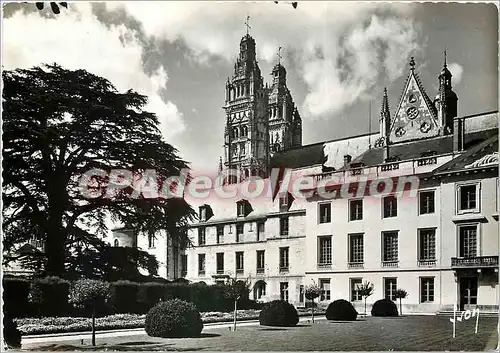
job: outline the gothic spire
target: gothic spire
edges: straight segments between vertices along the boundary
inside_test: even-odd
[[[380,132],[381,136],[388,136],[390,132],[389,130],[390,128],[390,111],[388,97],[387,89],[388,88],[384,87],[384,92],[382,100],[380,116]]]

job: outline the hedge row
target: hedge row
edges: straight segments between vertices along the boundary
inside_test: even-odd
[[[106,306],[98,309],[97,316],[126,313],[145,314],[158,302],[176,298],[194,303],[200,312],[213,311],[220,311],[224,312],[231,311],[234,305],[230,300],[225,298],[223,288],[219,286],[209,286],[202,284],[166,283],[138,283],[126,281],[110,282],[111,298]],[[3,278],[3,290],[4,309],[13,317],[81,316],[87,318],[91,314],[84,309],[75,308],[68,302],[71,282],[54,277],[30,280],[15,278]],[[259,309],[258,304],[247,298],[238,302],[238,309]]]

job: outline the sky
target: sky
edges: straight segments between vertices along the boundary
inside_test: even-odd
[[[278,47],[282,46],[281,61],[287,71],[287,83],[303,120],[303,145],[378,131],[382,90],[387,87],[392,115],[397,106],[409,68],[409,57],[415,56],[416,69],[431,99],[437,94],[437,77],[443,65],[443,53],[446,47],[449,68],[453,75],[453,87],[459,98],[459,116],[498,110],[498,10],[494,4],[460,3],[425,3],[299,2],[295,10],[289,2],[179,2],[115,2],[103,3],[73,2],[58,15],[51,14],[50,7],[38,12],[34,4],[4,3],[2,30],[2,67],[8,70],[55,62],[68,69],[83,69],[109,79],[120,92],[132,88],[150,99],[146,109],[157,114],[163,136],[195,170],[215,172],[223,149],[225,81],[232,75],[241,37],[246,33],[245,20],[250,16],[250,34],[256,39],[258,60],[265,82],[271,82],[270,72],[277,59]]]

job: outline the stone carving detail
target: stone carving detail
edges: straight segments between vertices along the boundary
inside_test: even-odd
[[[385,142],[386,142],[384,137],[381,137],[376,140],[374,145],[376,148],[385,146]]]
[[[430,131],[431,129],[431,125],[427,122],[423,122],[420,127],[420,131],[424,133],[426,133]]]
[[[396,129],[395,133],[396,137],[400,137],[404,135],[406,133],[406,129],[405,131],[404,127],[400,127]]]
[[[481,158],[470,164],[465,166],[464,168],[474,168],[488,166],[498,165],[499,161],[499,154],[498,152],[494,152],[494,153],[486,155]]]

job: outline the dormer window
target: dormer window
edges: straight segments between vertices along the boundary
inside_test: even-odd
[[[240,217],[246,217],[252,210],[250,203],[246,200],[242,200],[237,202],[237,216]]]
[[[280,212],[285,212],[289,210],[293,201],[294,200],[292,195],[288,192],[280,195],[279,202]]]
[[[388,158],[384,161],[387,163],[392,163],[400,161],[400,157],[398,156],[392,156]]]
[[[213,212],[210,206],[208,205],[203,205],[199,207],[199,216],[200,222],[205,222],[209,220],[213,215]]]

